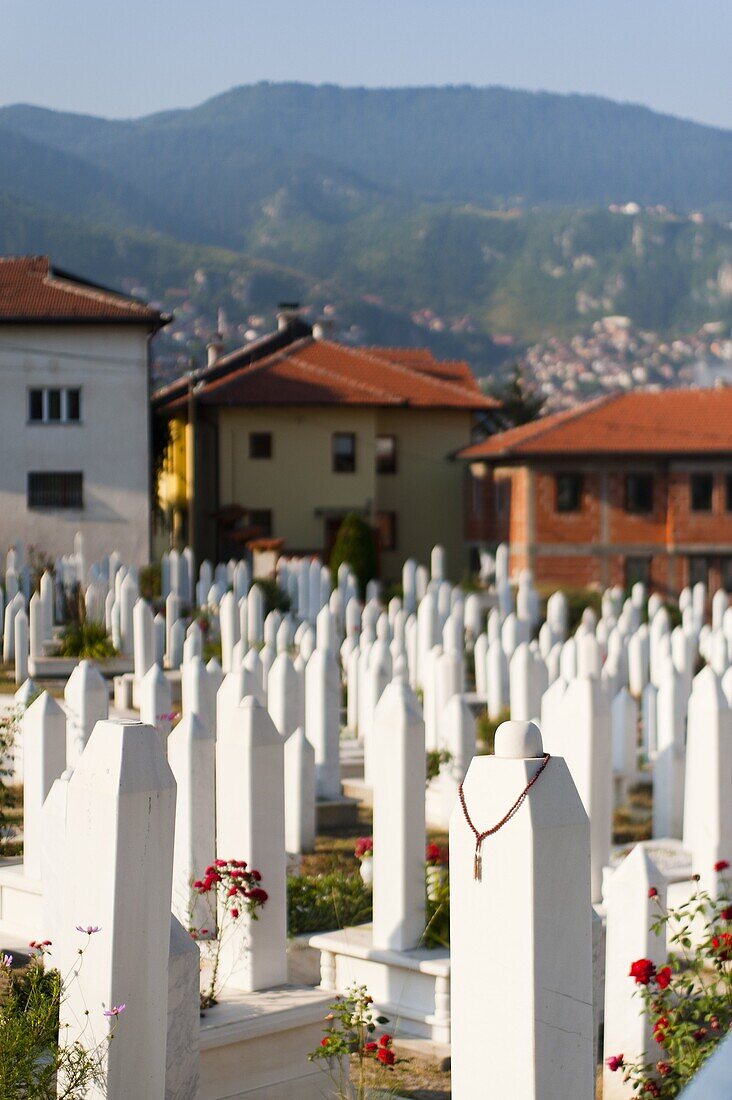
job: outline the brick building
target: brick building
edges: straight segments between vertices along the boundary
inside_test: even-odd
[[[469,513],[466,541],[491,546],[503,541],[510,543],[512,573],[531,567],[537,583],[548,585],[629,585],[640,579],[660,591],[676,592],[684,585],[701,581],[732,590],[732,389],[639,391],[603,397],[578,407],[492,436],[459,452],[468,465],[467,493]]]

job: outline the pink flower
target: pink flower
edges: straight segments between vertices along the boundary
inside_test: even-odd
[[[111,1010],[105,1010],[103,1014],[106,1017],[110,1018],[112,1017],[117,1018],[120,1014],[124,1012],[126,1008],[126,1003],[121,1003],[123,1004],[112,1006]]]
[[[609,1057],[606,1061],[606,1065],[611,1072],[616,1072],[624,1066],[623,1054],[622,1053],[618,1055]]]
[[[7,969],[11,968],[13,961],[13,955],[5,953],[0,956],[0,966]]]
[[[76,930],[82,933],[86,934],[90,936],[100,931],[101,930],[99,926],[94,926],[90,925],[86,926],[77,925]]]

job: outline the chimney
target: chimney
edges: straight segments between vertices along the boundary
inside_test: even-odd
[[[207,367],[213,366],[223,353],[224,347],[223,341],[221,335],[217,331],[207,345]]]
[[[333,339],[335,324],[333,319],[320,317],[313,325],[312,333],[315,340],[329,340]]]
[[[287,302],[283,301],[278,303],[277,321],[278,327],[278,331],[283,331],[289,327],[299,316],[300,302]]]

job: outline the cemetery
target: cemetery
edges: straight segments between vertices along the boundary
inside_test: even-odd
[[[732,600],[697,583],[669,603],[640,584],[589,594],[581,606],[564,591],[539,592],[529,571],[510,578],[508,546],[499,546],[481,585],[467,590],[449,579],[444,548],[435,545],[429,562],[404,561],[397,595],[371,579],[363,590],[348,561],[333,572],[316,557],[279,557],[273,577],[255,578],[249,560],[196,561],[189,547],[164,554],[157,569],[138,569],[114,552],[90,562],[80,533],[65,555],[40,567],[20,541],[10,548],[0,570],[2,637],[0,859],[0,1032],[22,1048],[22,1022],[50,997],[53,1012],[27,1049],[1,1058],[0,1095],[157,1100],[272,1100],[399,1095],[467,1100],[615,1100],[635,1096],[724,1098],[732,1087],[732,769]]]

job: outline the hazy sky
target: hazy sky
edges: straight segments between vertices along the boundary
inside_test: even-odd
[[[732,0],[359,0],[22,0],[0,0],[0,104],[24,102],[115,117],[131,117],[170,107],[195,104],[235,85],[263,80],[379,86],[462,83],[593,93],[732,128]]]

